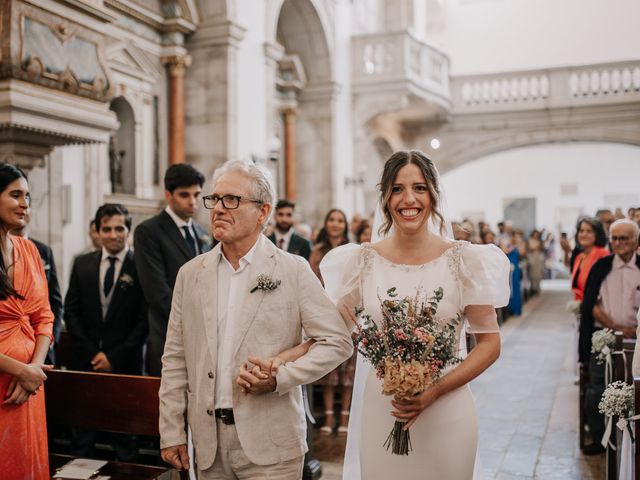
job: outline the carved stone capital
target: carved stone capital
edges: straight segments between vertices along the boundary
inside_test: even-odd
[[[183,76],[186,69],[191,65],[192,61],[192,57],[189,55],[170,55],[172,56],[163,57],[162,62],[168,66],[170,75],[173,76]]]

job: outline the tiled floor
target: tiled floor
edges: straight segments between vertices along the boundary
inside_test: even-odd
[[[551,288],[529,302],[522,317],[509,319],[502,329],[503,345],[500,360],[471,385],[476,397],[480,432],[480,457],[486,479],[507,480],[604,480],[604,456],[584,457],[579,453],[577,426],[577,387],[573,383],[570,352],[571,340],[571,318],[564,308],[569,298],[568,289]],[[314,444],[314,456],[323,462],[323,480],[337,480],[341,478],[341,466],[345,440],[339,438],[316,437]]]

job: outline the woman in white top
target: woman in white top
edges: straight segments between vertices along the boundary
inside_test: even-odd
[[[467,480],[472,479],[477,447],[477,421],[474,401],[467,384],[491,365],[500,355],[500,339],[495,307],[507,305],[509,297],[509,263],[505,255],[494,245],[473,245],[465,241],[454,241],[444,237],[445,222],[440,210],[440,186],[436,167],[420,151],[396,152],[386,161],[380,183],[380,205],[383,216],[381,225],[374,225],[374,233],[384,238],[374,243],[338,247],[327,254],[320,266],[326,288],[347,321],[354,321],[354,308],[361,307],[375,320],[381,319],[379,296],[395,286],[400,297],[414,296],[418,288],[429,294],[441,286],[445,292],[437,313],[438,321],[449,322],[461,313],[467,318],[467,330],[476,336],[476,346],[463,362],[448,369],[434,385],[410,401],[398,401],[382,394],[381,382],[368,362],[358,355],[356,374],[343,476],[347,480],[372,480],[389,478]],[[396,419],[405,419],[410,428],[413,451],[407,456],[394,456],[382,446]],[[464,345],[462,325],[458,324],[457,335]]]

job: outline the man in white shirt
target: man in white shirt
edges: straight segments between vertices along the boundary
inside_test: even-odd
[[[127,241],[131,226],[131,218],[126,208],[119,204],[105,204],[97,210],[95,221],[102,245],[100,250],[76,257],[73,266],[64,306],[64,318],[72,343],[70,368],[75,370],[138,375],[142,375],[142,350],[147,333],[147,309],[137,273],[133,252],[128,248]],[[94,445],[95,432],[75,431],[72,441],[72,454],[83,457],[90,456]],[[120,461],[134,461],[136,453],[135,443],[127,436],[114,436],[113,446]]]
[[[198,478],[202,480],[264,478],[288,480],[301,478],[306,442],[306,427],[301,386],[319,379],[349,357],[353,349],[348,331],[340,315],[306,262],[274,246],[262,233],[271,213],[275,192],[270,173],[261,166],[231,160],[215,171],[213,193],[203,198],[205,207],[210,209],[213,234],[220,243],[212,251],[189,262],[180,270],[176,282],[163,359],[160,394],[160,426],[162,458],[177,468],[189,468],[191,460],[187,453],[185,419],[192,432]],[[315,343],[307,354],[280,367],[275,376],[263,375],[257,378],[247,372],[252,369],[249,357],[271,358],[302,343],[303,331]],[[250,379],[242,391],[236,381],[241,371]]]

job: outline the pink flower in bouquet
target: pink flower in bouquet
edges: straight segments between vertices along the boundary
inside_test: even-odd
[[[406,341],[409,339],[408,338],[407,334],[403,331],[399,329],[396,329],[394,333],[395,338],[400,341]]]

